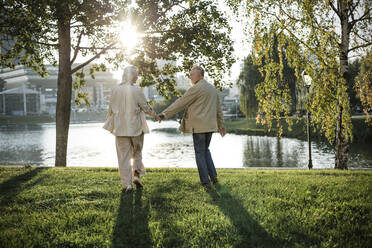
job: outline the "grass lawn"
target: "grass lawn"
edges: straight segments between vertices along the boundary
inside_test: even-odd
[[[144,189],[126,193],[121,190],[118,171],[114,168],[46,168],[0,167],[0,247],[372,247],[372,171],[294,170],[247,170],[219,169],[219,183],[208,190],[203,189],[199,184],[197,169],[148,169],[147,175],[143,179]]]

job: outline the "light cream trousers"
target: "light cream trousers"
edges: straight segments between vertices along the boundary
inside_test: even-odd
[[[122,185],[125,188],[132,185],[132,176],[136,170],[139,174],[145,175],[145,168],[142,162],[142,151],[144,139],[144,134],[142,133],[141,135],[133,137],[121,136],[116,136],[116,147],[119,167],[119,171],[121,179]],[[131,164],[132,161],[133,167]]]

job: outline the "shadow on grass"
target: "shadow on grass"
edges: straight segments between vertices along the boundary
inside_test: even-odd
[[[241,200],[231,195],[228,189],[221,186],[205,191],[200,186],[188,181],[176,179],[173,179],[165,184],[154,187],[150,199],[152,212],[152,217],[156,222],[158,227],[157,238],[155,246],[164,247],[216,247],[220,246],[243,247],[281,247],[283,242],[279,239],[275,239],[256,221],[242,204]],[[215,213],[208,205],[216,205],[224,216],[228,221],[221,220],[220,215]],[[195,197],[189,201],[185,201],[184,198]],[[186,213],[185,217],[181,213]],[[218,191],[224,191],[222,194]]]
[[[129,193],[123,190],[121,194],[120,206],[117,214],[117,218],[116,223],[114,229],[112,243],[111,247],[152,247],[152,242],[149,230],[148,224],[148,220],[149,212],[148,205],[144,205],[142,201],[142,190],[139,189]]]
[[[251,216],[240,200],[229,193],[229,188],[218,183],[213,188],[206,190],[213,200],[213,203],[218,206],[222,213],[231,220],[231,222],[237,230],[241,238],[234,244],[234,247],[283,247],[283,241],[274,238]]]
[[[31,182],[30,181],[39,174],[42,170],[49,169],[47,168],[35,168],[31,169],[24,169],[27,170],[25,173],[12,177],[9,179],[0,184],[0,209],[9,205],[10,205],[17,195],[24,190],[32,187],[38,184],[44,178],[42,177],[36,178],[38,179]]]

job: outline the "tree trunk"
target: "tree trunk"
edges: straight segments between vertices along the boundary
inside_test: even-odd
[[[58,83],[57,101],[56,112],[56,153],[55,166],[66,166],[67,149],[71,107],[72,81],[71,67],[70,60],[71,45],[70,28],[70,23],[66,16],[60,15],[58,19],[58,27],[59,49],[59,60]],[[64,13],[63,6],[59,6],[63,10],[59,13]],[[59,8],[56,9],[59,11]]]
[[[339,0],[338,5],[340,14],[341,28],[341,35],[340,58],[340,75],[344,78],[346,83],[348,80],[348,53],[350,37],[350,31],[348,19],[348,3],[343,0]],[[344,130],[344,126],[342,122],[342,117],[344,110],[341,102],[338,96],[337,118],[336,135],[336,148],[335,165],[335,169],[347,169],[348,156],[349,150],[349,140],[345,137]]]

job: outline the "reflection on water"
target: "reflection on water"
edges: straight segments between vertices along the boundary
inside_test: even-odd
[[[269,165],[273,167],[291,167],[306,168],[308,165],[308,157],[307,153],[308,149],[307,143],[294,139],[284,138],[278,139],[274,137],[246,136],[247,141],[244,148],[244,167],[266,167]],[[332,168],[333,155],[315,147],[313,143],[312,148],[313,152],[312,155],[313,163],[318,168]]]
[[[17,164],[15,165],[34,164],[39,165],[43,164],[44,157],[43,156],[44,149],[41,138],[40,134],[45,133],[41,125],[4,125],[0,127],[0,164],[10,165]]]
[[[260,167],[289,167],[306,168],[308,163],[308,147],[306,142],[295,139],[283,138],[279,140],[274,137],[251,136],[228,134],[223,138],[218,134],[214,134],[210,147],[216,167],[221,168]],[[40,125],[6,125],[0,126],[0,164],[7,165],[22,165],[29,164],[53,166],[55,149],[55,124],[42,124]],[[192,139],[191,135],[185,135],[173,131],[178,127],[178,123],[174,121],[167,121],[159,123],[148,121],[152,133],[145,135],[145,141],[143,153],[143,159],[146,167],[196,167]],[[100,166],[117,167],[117,162],[114,136],[102,128],[103,123],[85,123],[70,125],[67,162],[69,166]],[[334,168],[334,152],[327,146],[312,142],[312,155],[314,168]],[[369,151],[369,146],[352,146],[349,167],[367,167],[372,168],[372,155]]]

